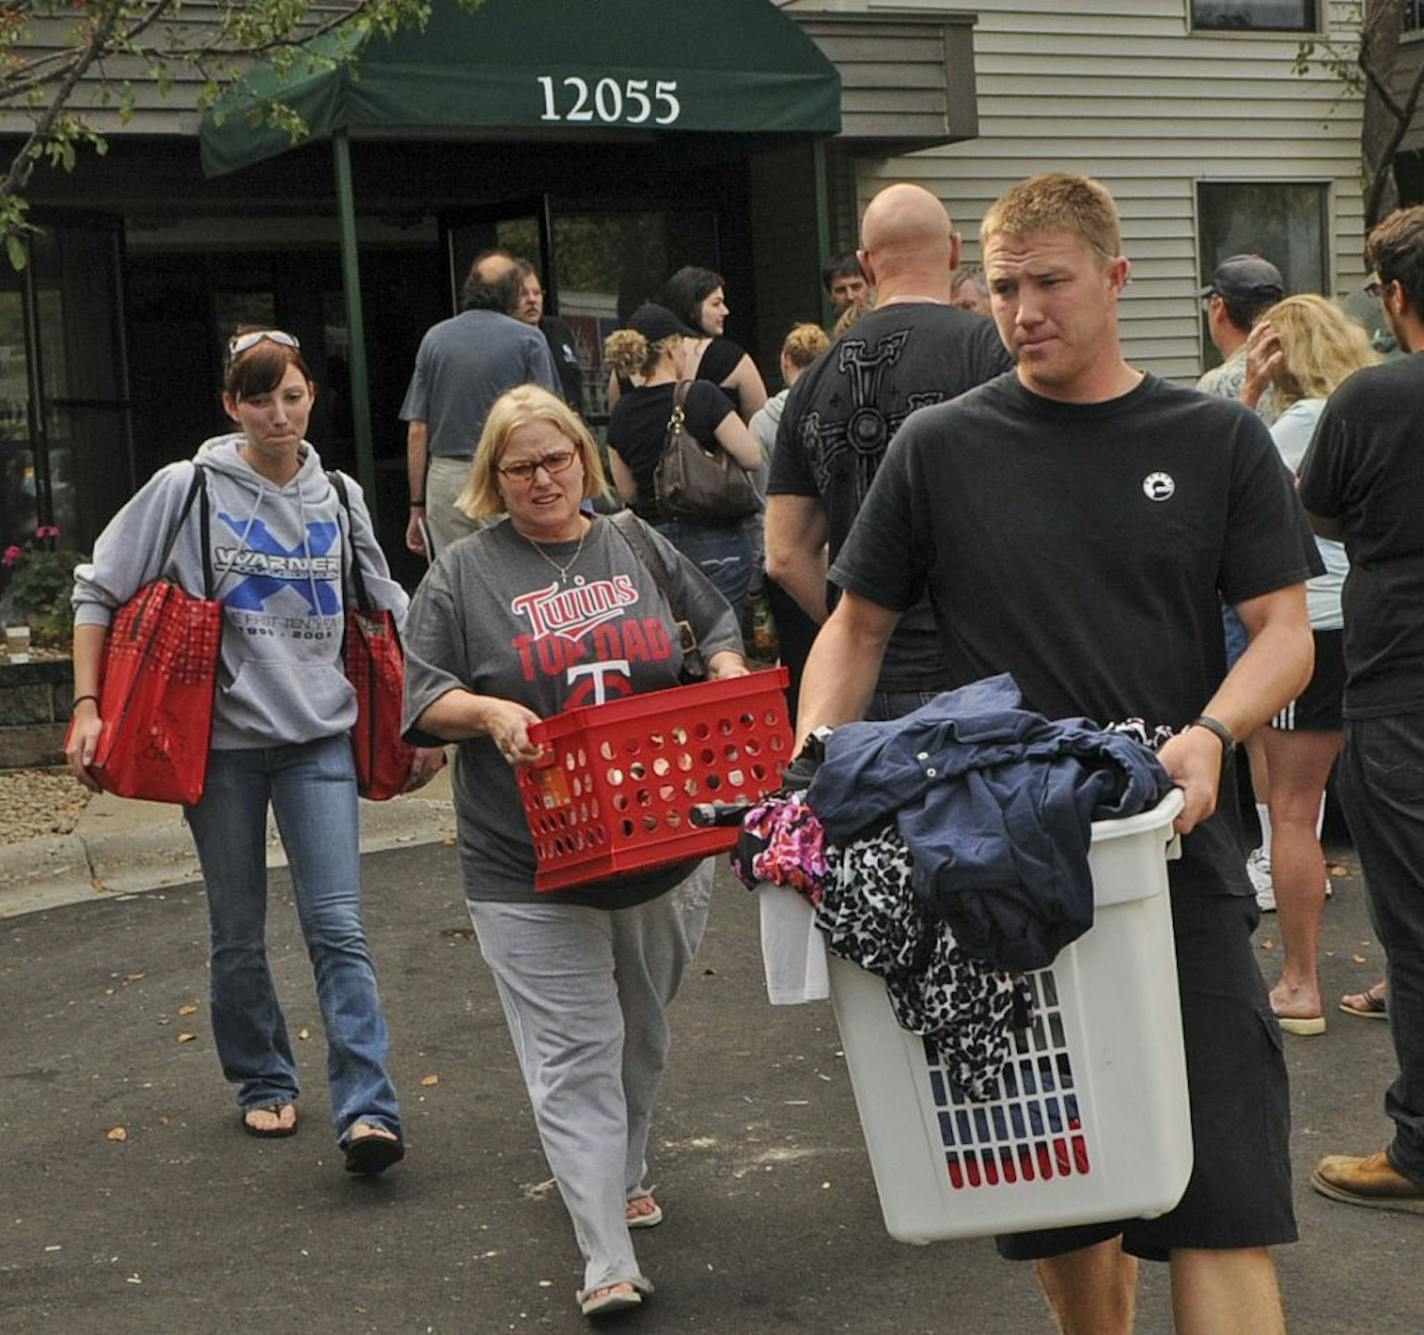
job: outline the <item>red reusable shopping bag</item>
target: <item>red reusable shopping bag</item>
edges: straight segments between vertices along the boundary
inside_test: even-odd
[[[356,605],[346,607],[343,652],[344,670],[357,695],[358,717],[350,732],[359,794],[371,800],[388,800],[405,790],[416,750],[402,739],[401,730],[404,658],[393,613],[373,608],[350,534],[350,508],[344,478],[336,472],[330,478],[347,513],[347,549]]]
[[[105,643],[99,705],[102,726],[91,771],[100,787],[119,796],[192,805],[202,796],[209,753],[217,666],[222,630],[222,604],[210,596],[196,598],[162,576],[141,588],[116,614]],[[201,540],[205,595],[212,592],[207,501],[203,471],[199,468],[159,567],[163,570],[195,499],[201,497]]]

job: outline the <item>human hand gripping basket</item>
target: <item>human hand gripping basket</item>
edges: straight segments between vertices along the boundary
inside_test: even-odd
[[[690,820],[693,806],[713,802],[748,803],[781,786],[781,766],[789,761],[792,738],[784,692],[790,674],[783,667],[732,678],[683,686],[573,710],[530,726],[529,739],[545,748],[541,762],[515,771],[536,855],[536,892],[552,891],[730,850],[738,838],[739,825],[698,827]]]
[[[887,1230],[900,1241],[921,1242],[1161,1215],[1178,1203],[1190,1177],[1193,1153],[1165,852],[1183,799],[1176,789],[1153,809],[1122,820],[1094,822],[1089,860],[1095,897],[1095,926],[1059,954],[1050,967],[1027,974],[1035,999],[1035,1023],[1019,1034],[995,1097],[976,1103],[952,1085],[932,1042],[898,1026],[882,979],[839,957],[828,958],[831,996]]]

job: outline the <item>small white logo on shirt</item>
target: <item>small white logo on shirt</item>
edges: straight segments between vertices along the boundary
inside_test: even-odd
[[[1168,500],[1175,492],[1175,481],[1169,474],[1161,472],[1154,472],[1145,478],[1142,485],[1144,493],[1150,500],[1158,502]]]

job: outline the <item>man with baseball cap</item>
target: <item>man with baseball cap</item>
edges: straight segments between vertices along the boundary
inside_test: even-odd
[[[1229,257],[1216,268],[1209,285],[1200,290],[1199,296],[1206,304],[1211,340],[1224,359],[1221,365],[1206,372],[1198,383],[1198,388],[1205,392],[1234,399],[1239,397],[1246,372],[1246,341],[1251,329],[1263,313],[1285,295],[1282,276],[1274,265],[1258,256],[1242,254]],[[1256,409],[1268,425],[1277,414],[1268,402],[1269,389]]]

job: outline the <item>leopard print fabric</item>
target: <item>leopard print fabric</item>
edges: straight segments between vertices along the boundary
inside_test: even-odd
[[[895,1018],[904,1029],[931,1038],[953,1083],[973,1100],[997,1098],[999,1078],[1013,1051],[1012,1031],[1032,1023],[1033,997],[1024,977],[996,971],[963,955],[948,924],[928,916],[911,887],[912,860],[907,846],[893,825],[845,847],[826,845],[827,872],[816,917],[830,951],[884,977]]]

